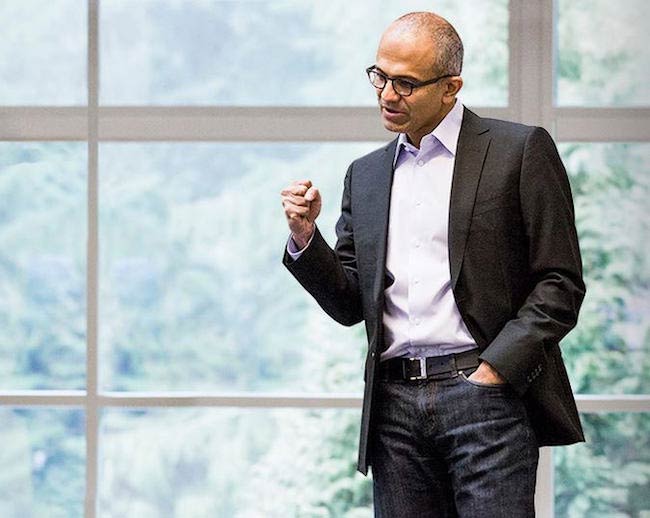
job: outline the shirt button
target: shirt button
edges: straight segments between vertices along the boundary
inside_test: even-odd
[[[420,318],[415,318],[413,321],[416,326],[419,326],[421,321],[420,322]]]
[[[424,161],[422,160],[418,160],[417,164],[420,166],[423,166],[424,165]]]
[[[419,248],[420,246],[420,242],[418,241],[417,240],[414,244],[415,248]]]
[[[415,278],[413,280],[413,284],[415,285],[419,284],[419,279]]]
[[[420,201],[418,201],[414,204],[418,207],[422,205],[422,202]]]

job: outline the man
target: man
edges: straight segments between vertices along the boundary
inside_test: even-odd
[[[477,117],[455,99],[462,86],[463,44],[448,21],[432,13],[409,13],[391,24],[381,38],[375,64],[366,71],[375,88],[384,127],[400,135],[390,144],[353,162],[347,171],[334,251],[328,246],[314,224],[322,206],[318,189],[308,180],[296,181],[281,192],[291,236],[283,262],[332,318],[347,326],[365,320],[368,344],[358,469],[365,474],[372,464],[376,517],[534,517],[534,489],[539,446],[568,444],[584,440],[577,410],[557,343],[574,325],[585,293],[570,189],[566,173],[550,136],[544,129]]]

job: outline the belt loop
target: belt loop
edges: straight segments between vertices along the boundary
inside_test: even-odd
[[[451,364],[452,362],[451,370],[452,378],[454,378],[458,377],[457,354],[453,354],[451,358]]]

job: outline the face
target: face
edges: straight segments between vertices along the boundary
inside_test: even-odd
[[[382,90],[376,90],[383,124],[388,131],[406,133],[413,144],[418,146],[422,137],[432,131],[453,107],[455,95],[462,85],[462,80],[458,77],[443,79],[436,83],[413,89],[412,94],[404,98],[395,92],[390,80]],[[381,39],[376,58],[376,66],[385,74],[392,77],[398,77],[417,82],[429,80],[434,77],[433,62],[434,56],[430,41],[424,37],[389,28]]]

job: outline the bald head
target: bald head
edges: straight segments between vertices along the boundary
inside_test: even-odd
[[[404,15],[397,19],[389,26],[382,37],[394,37],[411,39],[416,38],[426,42],[430,46],[433,71],[435,75],[460,75],[462,71],[463,57],[464,53],[462,41],[453,26],[445,19],[431,12],[413,12]]]

